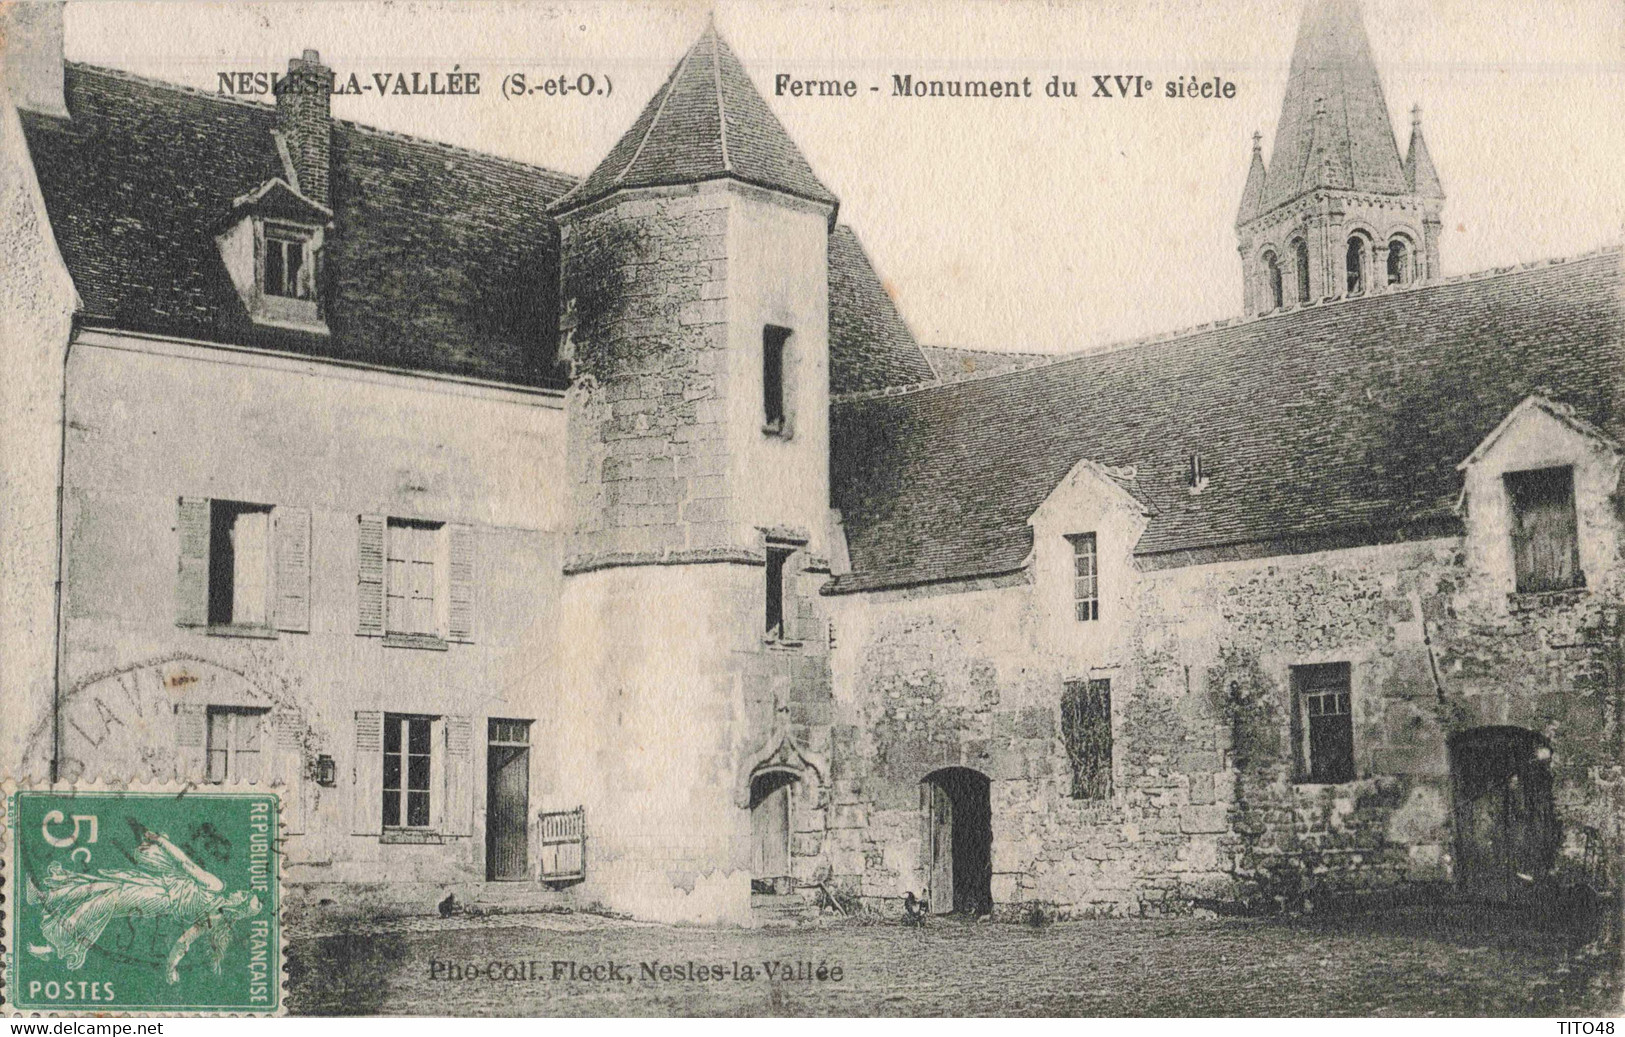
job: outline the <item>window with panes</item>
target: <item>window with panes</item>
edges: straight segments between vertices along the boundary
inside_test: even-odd
[[[383,791],[382,796],[383,826],[388,827],[426,827],[430,825],[433,717],[385,713],[383,736]]]
[[[1096,533],[1071,534],[1068,538],[1072,546],[1074,567],[1073,580],[1073,597],[1075,605],[1075,616],[1078,621],[1093,621],[1099,619],[1099,560]]]
[[[387,531],[386,632],[398,634],[439,635],[441,626],[439,602],[442,559],[442,524],[390,518]]]
[[[228,707],[209,707],[207,713],[207,779],[212,782],[239,781],[250,782],[260,780],[262,773],[262,749],[264,721],[267,711],[263,709]]]

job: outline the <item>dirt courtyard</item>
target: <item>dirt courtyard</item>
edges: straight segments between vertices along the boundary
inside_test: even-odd
[[[479,919],[425,919],[365,927],[340,935],[290,935],[288,1008],[295,1014],[628,1015],[1490,1016],[1610,1016],[1619,1012],[1618,957],[1575,956],[1565,934],[1523,926],[1505,912],[1456,907],[1408,908],[1334,918],[1109,920],[1069,922],[1040,927],[940,919],[922,929],[885,924],[746,930],[652,926],[555,915],[509,915]]]

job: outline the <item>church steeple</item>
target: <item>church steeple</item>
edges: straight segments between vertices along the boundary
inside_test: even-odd
[[[1256,138],[1237,228],[1244,273],[1244,305],[1248,315],[1329,298],[1383,291],[1437,276],[1442,189],[1415,120],[1409,157],[1402,160],[1357,0],[1307,0],[1300,24],[1270,159],[1266,167]]]
[[[1404,170],[1408,189],[1426,198],[1444,198],[1444,193],[1422,133],[1420,115],[1420,105],[1412,107],[1412,129],[1409,147],[1404,164]]]

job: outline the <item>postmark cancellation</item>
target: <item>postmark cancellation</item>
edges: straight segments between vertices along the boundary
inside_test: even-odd
[[[4,1011],[14,1013],[192,1013],[268,1015],[282,1012],[281,858],[279,848],[280,796],[276,790],[252,785],[117,787],[93,784],[34,788],[0,784],[0,868],[4,884]]]

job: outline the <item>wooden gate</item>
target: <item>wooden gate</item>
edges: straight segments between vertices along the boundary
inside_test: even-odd
[[[540,828],[540,879],[545,882],[564,882],[582,879],[585,875],[585,818],[584,806],[566,811],[545,811],[539,814]]]

